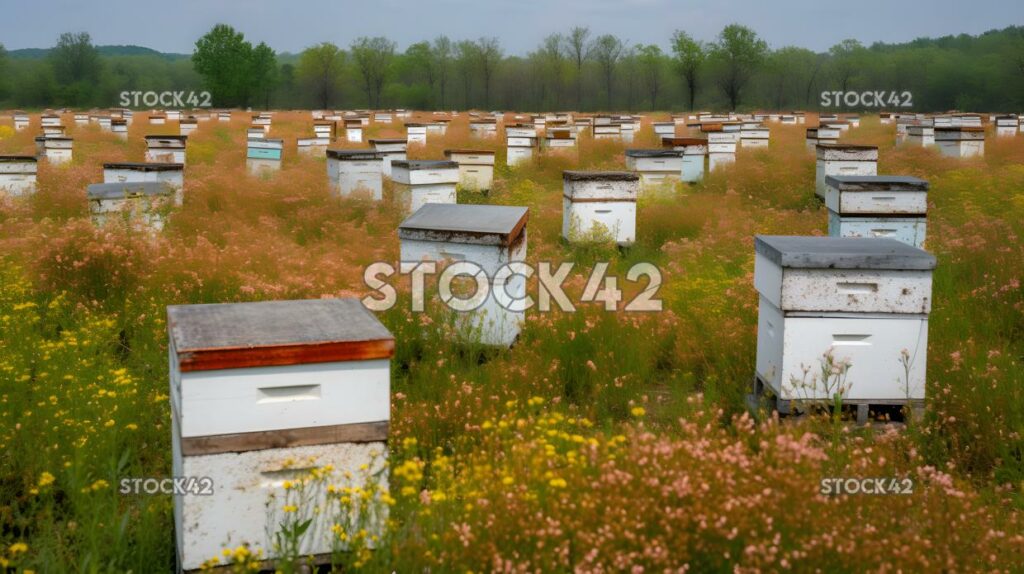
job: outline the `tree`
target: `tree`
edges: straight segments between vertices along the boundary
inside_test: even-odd
[[[476,68],[476,64],[478,60],[477,53],[478,47],[476,43],[469,41],[460,41],[456,46],[456,56],[455,61],[458,72],[463,84],[464,96],[464,108],[468,109],[472,107],[471,100],[472,82]]]
[[[617,37],[607,34],[596,38],[591,49],[594,60],[598,63],[605,83],[607,109],[611,109],[612,105],[613,85],[613,79],[616,66],[623,54],[624,47],[622,42]]]
[[[663,60],[664,56],[659,46],[653,45],[640,45],[636,47],[637,58],[638,60],[650,100],[651,109],[657,109],[657,100],[661,86]]]
[[[441,109],[445,109],[446,105],[446,90],[448,82],[448,77],[453,51],[452,43],[450,39],[443,35],[436,38],[433,43],[432,50],[437,69],[437,79],[439,84]]]
[[[707,58],[707,50],[703,43],[693,39],[690,35],[678,29],[672,36],[672,48],[675,55],[677,69],[685,81],[689,98],[689,110],[695,110],[695,98],[697,94],[699,74]]]
[[[751,29],[735,23],[724,27],[712,49],[712,55],[721,67],[718,82],[729,101],[732,110],[736,110],[739,104],[742,91],[763,61],[768,50],[767,44]]]
[[[352,56],[363,79],[366,92],[368,105],[375,109],[380,109],[382,89],[389,74],[395,51],[395,43],[383,37],[360,37],[352,43],[350,48]]]
[[[861,72],[865,65],[866,49],[857,40],[847,39],[829,48],[829,53],[832,63],[832,71],[839,90],[845,92],[851,87],[852,80]]]
[[[545,38],[535,54],[538,61],[542,74],[539,84],[542,90],[542,107],[545,103],[543,96],[547,91],[548,84],[550,84],[550,91],[553,95],[555,108],[560,107],[561,89],[561,82],[564,70],[565,54],[563,47],[565,43],[565,37],[560,34],[551,34]]]
[[[325,42],[306,49],[301,53],[295,73],[297,82],[313,95],[316,103],[321,109],[328,109],[332,108],[340,91],[341,77],[345,62],[345,53],[335,45],[329,42]]]
[[[497,38],[491,37],[489,38],[480,38],[477,43],[476,55],[481,71],[484,87],[484,107],[489,109],[492,79],[494,74],[502,59],[502,50]]]
[[[262,42],[252,50],[250,64],[250,79],[253,89],[253,95],[262,98],[265,109],[269,109],[271,96],[277,85],[279,77],[275,51]]]
[[[89,101],[99,81],[101,66],[99,54],[88,33],[62,33],[56,45],[48,55],[60,93],[60,101],[70,105],[82,105]]]
[[[576,102],[577,108],[581,108],[582,96],[583,63],[590,57],[591,44],[589,42],[590,30],[585,27],[573,27],[566,38],[567,51],[575,66],[576,72]]]
[[[196,42],[192,58],[195,70],[203,77],[203,81],[218,106],[247,105],[252,80],[248,77],[253,48],[245,39],[243,34],[224,24],[218,24]]]
[[[773,108],[777,110],[782,110],[788,102],[803,100],[803,93],[797,93],[808,81],[812,81],[818,57],[815,53],[807,49],[788,46],[773,52],[767,56],[765,64],[767,78],[768,100]]]
[[[2,43],[0,45],[0,99],[6,98],[7,92],[7,80],[8,74],[7,53]]]
[[[405,52],[403,60],[404,67],[411,69],[417,76],[425,79],[429,92],[430,100],[428,106],[432,107],[433,95],[435,91],[435,85],[437,81],[437,68],[434,53],[429,42],[424,41],[410,45]]]

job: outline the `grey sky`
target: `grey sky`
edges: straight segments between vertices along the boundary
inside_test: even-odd
[[[845,38],[855,37],[866,44],[876,41],[895,42],[960,33],[975,34],[995,28],[1024,24],[1024,3],[1019,0],[866,0],[839,2],[831,0],[553,0],[175,0],[167,3],[138,0],[3,0],[0,40],[8,49],[52,47],[61,31],[88,31],[96,44],[135,44],[167,52],[191,53],[195,40],[217,22],[229,23],[254,42],[264,41],[280,52],[297,52],[314,43],[328,40],[344,47],[358,36],[386,35],[403,49],[414,42],[445,34],[454,39],[475,39],[482,36],[497,36],[508,54],[526,54],[546,35],[578,25],[589,26],[595,34],[612,33],[632,43],[654,43],[666,47],[673,29],[683,29],[702,40],[711,40],[725,24],[737,22],[753,28],[774,47],[796,45],[821,51]]]

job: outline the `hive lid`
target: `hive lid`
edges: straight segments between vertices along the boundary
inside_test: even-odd
[[[563,172],[563,181],[639,181],[639,176],[636,172],[618,171],[580,171],[568,170]]]
[[[780,266],[787,268],[834,269],[932,270],[936,264],[936,258],[926,251],[896,240],[883,238],[855,238],[800,236],[778,236],[756,235],[755,240],[755,251]]]
[[[837,176],[826,176],[825,181],[826,185],[844,191],[927,191],[929,187],[929,181],[910,176],[879,175],[873,176]]]
[[[400,139],[396,138],[390,138],[388,139],[370,139],[367,141],[371,144],[406,144],[407,140],[403,138]]]
[[[167,310],[169,338],[181,372],[237,368],[391,358],[394,351],[394,336],[356,298],[324,299],[168,306]]]
[[[457,169],[459,166],[457,162],[444,160],[392,160],[392,167],[404,168],[411,171],[439,169]]]
[[[708,145],[707,140],[702,138],[692,138],[662,137],[662,144],[665,146],[677,147],[690,146],[704,146]]]
[[[30,162],[35,163],[39,160],[34,156],[24,155],[0,155],[0,163],[11,163]]]
[[[495,155],[495,151],[491,150],[473,149],[451,149],[447,150],[444,150],[444,154],[447,158],[454,154],[465,155],[465,154],[474,155]]]
[[[624,154],[628,157],[641,158],[675,157],[681,157],[682,152],[671,149],[659,148],[661,149],[626,149]]]
[[[145,135],[143,139],[150,140],[176,140],[183,141],[187,140],[188,136],[186,135]]]
[[[527,222],[529,213],[528,207],[461,204],[437,204],[429,203],[424,205],[399,225],[399,239],[407,239],[491,245],[510,245],[522,234]]]
[[[328,158],[351,160],[380,160],[384,157],[377,150],[371,149],[327,149],[326,154]]]
[[[118,163],[103,163],[103,169],[120,169],[138,171],[182,171],[184,168],[184,164],[176,163],[158,163],[136,162],[122,162]]]
[[[166,182],[118,182],[112,183],[91,184],[87,188],[87,196],[89,200],[121,199],[131,196],[148,196],[171,195],[175,193],[175,188]]]

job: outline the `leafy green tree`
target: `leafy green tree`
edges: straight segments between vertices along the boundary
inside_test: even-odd
[[[101,70],[100,56],[88,33],[62,33],[55,47],[50,51],[49,58],[58,87],[61,102],[68,105],[84,105],[91,102],[95,87],[98,83]]]
[[[724,27],[710,53],[720,66],[718,81],[729,102],[731,109],[736,110],[740,102],[741,93],[764,60],[768,51],[767,44],[751,29],[735,23]]]
[[[312,95],[315,103],[320,109],[330,109],[336,101],[341,88],[342,76],[345,64],[345,53],[335,45],[327,41],[308,48],[302,52],[295,70],[296,82]]]
[[[218,24],[197,41],[192,57],[195,70],[203,77],[204,86],[210,91],[215,105],[222,106],[247,105],[252,85],[249,75],[253,49],[251,44],[245,40],[244,35],[228,25]]]
[[[7,79],[9,75],[7,57],[7,52],[2,43],[0,43],[0,101],[7,97],[8,89]]]
[[[623,55],[624,47],[622,42],[615,36],[608,34],[597,37],[594,41],[591,50],[592,57],[597,62],[604,80],[606,92],[606,107],[610,110],[612,106],[613,80],[616,66]]]
[[[464,99],[464,107],[468,108],[472,107],[472,101],[471,97],[472,89],[472,82],[475,76],[476,68],[478,57],[477,53],[479,48],[475,42],[463,40],[457,43],[455,53],[455,65],[463,85]]]
[[[583,67],[585,62],[590,58],[591,50],[591,44],[589,41],[590,33],[589,28],[583,27],[573,27],[565,38],[566,50],[575,68],[576,100],[577,109],[582,107],[582,95]]]
[[[686,85],[690,111],[695,109],[695,100],[699,86],[699,75],[708,57],[707,47],[702,42],[695,40],[686,32],[677,29],[673,35],[671,42],[673,51],[675,55],[675,64]]]
[[[830,48],[829,52],[832,63],[832,73],[836,82],[837,89],[844,92],[848,91],[854,78],[863,72],[866,66],[867,51],[860,42],[854,39],[846,39]]]
[[[275,52],[267,45],[262,42],[253,49],[250,62],[250,78],[252,83],[254,95],[262,99],[265,109],[270,109],[270,100],[279,80],[279,72]]]
[[[476,56],[484,86],[484,107],[490,109],[492,80],[495,73],[501,62],[503,53],[497,38],[480,38],[477,42]]]
[[[394,58],[395,43],[383,37],[360,37],[353,42],[350,49],[354,61],[363,80],[369,106],[376,109],[380,108],[382,88],[391,70],[391,65]]]
[[[409,69],[412,73],[412,77],[425,81],[430,95],[434,94],[438,78],[438,68],[434,52],[430,43],[425,41],[412,44],[406,49],[403,60],[403,66]],[[432,97],[427,100],[427,106],[432,106]]]
[[[453,55],[453,46],[451,40],[447,37],[443,35],[435,39],[432,46],[432,52],[437,70],[437,78],[440,94],[440,105],[443,110],[446,106],[447,86],[448,86],[451,63]]]
[[[662,86],[663,66],[665,58],[661,48],[656,45],[640,45],[636,47],[637,59],[641,69],[648,95],[650,99],[650,105],[651,109],[656,109],[658,97]]]

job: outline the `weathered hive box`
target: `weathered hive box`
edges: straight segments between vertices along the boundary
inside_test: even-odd
[[[42,128],[54,127],[61,126],[61,115],[42,115],[40,122]]]
[[[182,164],[186,164],[186,150],[187,136],[181,135],[146,135],[145,139],[147,147],[145,158],[145,162],[156,162]]]
[[[660,149],[625,149],[625,158],[627,169],[637,173],[640,177],[640,183],[642,188],[656,187],[668,185],[673,185],[681,180],[684,164],[684,152],[664,148]]]
[[[881,112],[879,115],[879,120],[882,125],[892,124],[894,120],[894,114],[887,112]]]
[[[160,163],[138,163],[125,162],[121,163],[104,163],[103,168],[103,183],[125,183],[156,182],[166,184],[175,189],[175,203],[180,206],[183,202],[183,187],[184,165],[180,164]]]
[[[179,120],[179,133],[182,135],[188,136],[192,134],[198,127],[198,119],[194,118],[184,118]]]
[[[459,184],[462,188],[477,191],[490,190],[493,184],[495,152],[488,150],[474,150],[462,149],[460,150],[444,150],[446,159],[456,162],[459,167]]]
[[[413,213],[425,204],[432,203],[452,204],[457,203],[456,187],[459,180],[459,166],[455,161],[438,160],[426,161],[392,160],[392,178],[399,205],[403,206],[407,213]]]
[[[997,137],[1013,137],[1017,135],[1019,127],[1019,121],[1017,117],[1012,115],[1006,116],[999,116],[995,118],[995,132]]]
[[[168,306],[169,356],[173,476],[210,477],[214,486],[210,496],[174,496],[176,548],[179,568],[193,571],[224,548],[248,544],[272,560],[284,504],[298,504],[311,520],[298,551],[304,556],[328,558],[338,537],[330,530],[340,511],[324,485],[306,490],[301,504],[284,484],[307,478],[318,468],[328,484],[344,487],[364,487],[363,478],[369,473],[381,476],[380,485],[387,491],[386,459],[390,408],[390,360],[394,351],[394,336],[356,298],[177,306]],[[370,519],[372,533],[386,518],[383,512]]]
[[[481,138],[487,138],[496,137],[497,133],[497,122],[494,120],[474,120],[469,123],[471,133],[475,136]]]
[[[756,126],[744,127],[741,131],[740,145],[747,148],[762,147],[768,147],[769,143],[770,133],[769,128],[758,125]]]
[[[796,125],[797,121],[795,115],[789,114],[784,114],[780,116],[780,123],[784,125]]]
[[[262,127],[268,132],[272,124],[272,117],[262,114],[252,115],[251,121],[252,125]]]
[[[703,178],[705,170],[705,158],[708,152],[708,140],[698,138],[662,138],[662,146],[683,152],[683,165],[681,173],[681,181],[691,183],[699,181]]]
[[[978,114],[959,114],[953,117],[953,126],[968,127],[982,127],[982,117]]]
[[[825,177],[838,175],[847,176],[870,176],[877,175],[878,146],[871,146],[840,144],[818,144],[816,148],[816,171],[815,194],[824,199],[825,195]]]
[[[256,175],[270,171],[275,171],[280,170],[283,153],[284,140],[280,139],[247,139],[246,163],[249,173]]]
[[[506,140],[507,144],[506,164],[511,167],[528,161],[533,157],[534,151],[538,143],[538,139],[534,136],[507,136]]]
[[[544,141],[545,147],[550,150],[557,152],[576,149],[577,141],[574,132],[575,128],[548,128]]]
[[[49,162],[56,165],[67,163],[73,160],[73,138],[60,136],[44,136],[35,138],[37,151],[40,157],[44,157]]]
[[[932,126],[920,125],[915,126],[913,125],[906,128],[906,136],[905,141],[909,144],[926,147],[931,146],[935,144],[934,128]]]
[[[318,121],[313,124],[313,132],[317,138],[327,138],[330,140],[336,136],[336,122]]]
[[[262,139],[266,137],[267,131],[262,127],[251,127],[247,129],[247,139],[251,140],[256,139]]]
[[[167,116],[163,114],[151,114],[148,119],[150,125],[165,125],[167,121]]]
[[[92,220],[97,226],[101,226],[111,219],[125,219],[132,223],[139,223],[157,232],[163,228],[165,218],[177,201],[176,189],[167,183],[154,181],[139,181],[141,182],[92,184],[87,187],[87,195]]]
[[[984,156],[984,128],[963,126],[959,127],[941,127],[935,126],[935,142],[943,156],[962,158]]]
[[[33,193],[36,187],[38,167],[37,158],[33,156],[17,155],[0,155],[0,195],[21,196]]]
[[[377,123],[390,124],[393,120],[393,114],[389,112],[375,112],[374,117],[374,122]]]
[[[360,143],[363,139],[363,125],[360,119],[356,118],[357,119],[345,119],[345,127],[346,141],[353,143]]]
[[[471,311],[460,311],[457,324],[463,340],[488,345],[510,347],[519,335],[526,311],[516,309],[511,303],[526,298],[526,278],[502,268],[509,263],[525,261],[527,252],[527,232],[528,208],[514,206],[425,204],[399,226],[401,262],[417,263],[425,260],[438,262],[447,261],[472,263],[480,267],[479,283],[487,281],[490,287],[486,297]]]
[[[819,123],[832,122],[839,121],[840,117],[836,114],[819,114]]]
[[[636,232],[636,205],[639,192],[639,176],[631,172],[563,171],[563,216],[562,237],[570,242],[583,242],[607,238],[611,239],[621,245],[629,245],[635,242]]]
[[[128,136],[128,131],[129,121],[125,119],[110,119],[109,130],[120,139],[127,140]]]
[[[836,362],[850,361],[843,402],[874,404],[903,404],[924,399],[928,314],[931,308],[932,276],[936,258],[925,251],[892,239],[866,238],[756,236],[754,282],[760,297],[756,369],[758,378],[782,400],[807,399],[828,401],[837,390],[820,379],[823,354],[830,351]],[[901,352],[909,352],[907,372],[901,363]]]
[[[425,123],[427,134],[431,134],[442,135],[442,136],[446,133],[448,124],[448,120],[436,119],[433,121]]]
[[[74,121],[76,125],[86,125],[90,122],[87,114],[74,114]]]
[[[168,110],[165,114],[167,121],[180,121],[182,117],[180,110]]]
[[[42,132],[45,137],[61,137],[66,135],[66,128],[62,125],[58,124],[56,125],[42,126]]]
[[[635,134],[637,130],[635,124],[630,121],[619,122],[620,134],[621,140],[627,145],[632,143],[635,138]]]
[[[417,123],[406,123],[405,126],[407,134],[407,144],[414,144],[425,145],[427,140],[427,127],[425,124]]]
[[[593,129],[594,139],[621,139],[622,135],[622,128],[621,124],[601,123],[602,124],[595,123]]]
[[[331,139],[326,137],[314,137],[310,138],[297,138],[297,150],[299,154],[321,157],[325,155],[327,148],[331,144]]]
[[[795,111],[797,112],[793,112],[793,114],[796,118],[797,122],[797,124],[801,124],[801,125],[806,123],[806,114],[805,112]]]
[[[384,158],[382,154],[373,149],[353,150],[338,150],[328,149],[326,153],[327,159],[328,178],[333,188],[343,197],[358,193],[369,194],[374,200],[382,200],[383,178],[383,164]]]
[[[842,120],[838,120],[836,121],[824,121],[820,122],[820,127],[831,128],[838,129],[841,133],[849,130],[850,126],[849,122]]]
[[[25,129],[29,126],[30,121],[30,117],[27,113],[19,112],[15,112],[13,118],[14,126],[16,131],[21,131]]]
[[[860,118],[857,116],[847,116],[843,119],[848,123],[850,127],[855,128],[859,127],[860,123]]]
[[[407,159],[407,152],[408,142],[404,139],[370,139],[369,143],[383,158],[382,171],[384,176],[391,177],[392,169],[391,170],[392,161],[397,160],[403,160]]]
[[[515,124],[514,125],[510,125],[505,128],[506,136],[508,138],[537,138],[538,134],[537,128],[531,125]]]
[[[737,145],[736,141],[735,134],[722,131],[716,131],[712,128],[705,126],[704,130],[707,135],[708,149],[708,170],[713,171],[718,168],[726,166],[735,162]]]
[[[232,114],[231,111],[218,111],[217,114],[217,120],[220,122],[230,122],[232,118]]]
[[[922,247],[926,237],[927,193],[929,185],[927,181],[907,176],[827,176],[825,203],[829,212],[829,235],[835,237],[877,237],[894,239],[915,247]]]

